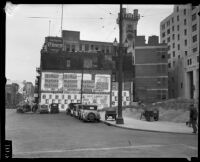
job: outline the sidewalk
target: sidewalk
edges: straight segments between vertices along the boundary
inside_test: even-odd
[[[187,127],[185,123],[179,123],[163,121],[151,121],[151,122],[144,120],[146,119],[139,120],[141,119],[128,118],[130,117],[123,116],[124,122],[124,124],[117,124],[115,123],[117,122],[110,117],[106,122],[105,117],[105,112],[100,112],[101,117],[101,121],[105,123],[105,124],[109,124],[113,126],[119,127],[127,129],[139,130],[148,131],[162,132],[169,133],[178,133],[189,134],[193,134],[192,131],[193,131],[192,127]]]

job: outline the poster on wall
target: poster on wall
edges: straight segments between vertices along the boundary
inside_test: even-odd
[[[81,88],[81,74],[79,73],[64,73],[63,76],[63,89],[64,93],[79,93]]]
[[[96,74],[95,77],[95,92],[110,92],[110,86],[111,76],[109,75]]]
[[[43,72],[42,74],[41,83],[41,90],[46,91],[53,91],[62,92],[63,88],[63,74],[61,73],[44,72]]]
[[[109,107],[110,105],[110,95],[106,94],[83,94],[83,96],[82,103],[86,104],[90,105],[88,104],[97,105],[99,110],[100,109],[101,109],[105,107]]]

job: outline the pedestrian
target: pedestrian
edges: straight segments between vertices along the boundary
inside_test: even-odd
[[[191,104],[190,107],[190,121],[192,125],[193,131],[192,133],[197,133],[197,117],[198,115],[197,110],[194,106],[194,104]]]

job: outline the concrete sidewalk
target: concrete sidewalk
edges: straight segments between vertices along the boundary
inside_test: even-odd
[[[188,134],[192,134],[193,130],[192,127],[187,127],[185,123],[179,123],[163,121],[151,121],[151,122],[144,120],[146,119],[139,120],[141,119],[136,119],[124,116],[123,115],[124,123],[125,124],[116,124],[116,121],[111,118],[111,117],[107,120],[105,120],[105,112],[100,112],[101,117],[101,121],[107,124],[118,127],[128,129],[138,130],[149,131],[159,132],[170,133],[179,133]]]

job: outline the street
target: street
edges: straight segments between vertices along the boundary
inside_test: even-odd
[[[6,109],[6,140],[12,140],[13,148],[13,158],[37,158],[44,157],[48,158],[55,157],[60,157],[64,158],[73,157],[141,157],[181,157],[185,158],[196,157],[198,152],[197,145],[198,147],[198,136],[194,135],[179,134],[161,133],[142,131],[130,130],[118,128],[106,125],[102,123],[85,123],[65,114],[65,111],[58,114],[19,114],[13,109]]]

